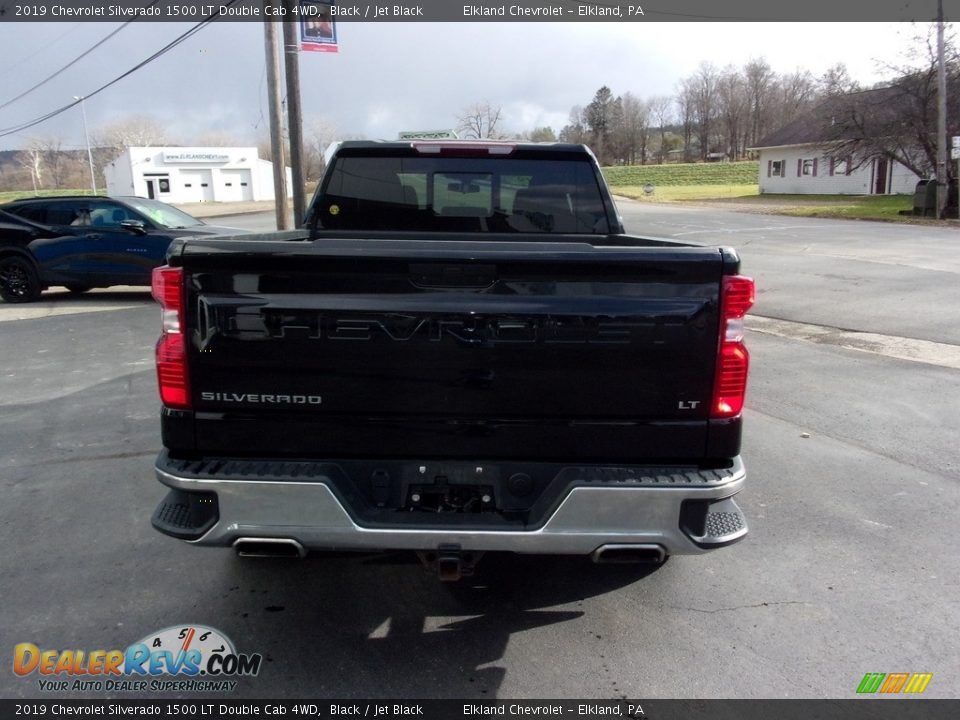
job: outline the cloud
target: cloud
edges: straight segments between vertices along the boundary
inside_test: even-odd
[[[549,126],[558,134],[568,121],[569,112],[553,111],[536,103],[520,101],[514,101],[503,106],[503,118],[502,125],[504,130],[518,132],[522,132],[545,126]]]
[[[304,113],[326,116],[346,134],[393,138],[399,130],[453,127],[460,111],[483,99],[505,108],[505,128],[521,132],[542,124],[561,129],[573,105],[587,105],[602,84],[618,95],[629,92],[641,97],[673,93],[678,82],[706,59],[721,67],[762,56],[780,73],[806,65],[816,75],[836,62],[846,62],[856,80],[873,81],[871,58],[879,54],[892,59],[909,41],[911,29],[900,24],[626,23],[340,23],[340,53],[305,53],[300,57]],[[85,103],[91,128],[130,114],[150,114],[170,127],[172,135],[225,131],[253,142],[266,126],[263,35],[260,23],[233,23],[209,26],[164,57]],[[87,93],[150,55],[189,27],[178,23],[134,23],[56,80],[0,112],[0,127],[9,127],[67,103],[74,96]],[[0,70],[15,66],[0,92],[0,104],[52,72],[116,28],[114,23],[0,23]],[[60,135],[68,145],[82,146],[83,138],[78,111],[71,111],[26,133],[0,141],[0,147],[18,147],[31,135]],[[48,47],[25,62],[40,47]]]

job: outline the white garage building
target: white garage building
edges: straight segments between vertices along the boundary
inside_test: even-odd
[[[273,200],[275,196],[273,181],[273,166],[270,161],[259,159],[257,147],[131,147],[104,168],[108,195],[134,195],[176,204],[210,202],[227,202]],[[292,183],[291,172],[287,167],[288,185]]]

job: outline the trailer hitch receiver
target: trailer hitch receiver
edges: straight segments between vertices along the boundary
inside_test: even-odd
[[[427,570],[436,574],[441,581],[448,582],[455,582],[464,577],[473,576],[476,565],[484,554],[479,552],[463,551],[458,544],[439,545],[436,551],[418,551],[417,555]]]

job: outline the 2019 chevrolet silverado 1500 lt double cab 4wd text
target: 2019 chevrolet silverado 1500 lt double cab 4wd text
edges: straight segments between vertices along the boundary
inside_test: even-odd
[[[156,462],[156,476],[169,490],[152,517],[157,530],[198,545],[234,547],[240,554],[301,555],[311,549],[413,549],[434,562],[444,578],[458,578],[483,551],[592,555],[596,561],[663,560],[670,554],[692,554],[727,545],[745,536],[748,526],[734,499],[746,477],[739,453],[748,356],[743,344],[743,318],[754,299],[753,281],[740,275],[735,251],[626,235],[593,155],[584,145],[359,141],[340,144],[312,201],[303,230],[232,239],[189,239],[172,245],[167,266],[154,271],[154,295],[162,306],[163,332],[157,348],[164,448]]]

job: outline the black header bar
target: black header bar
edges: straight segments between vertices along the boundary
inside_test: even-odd
[[[520,0],[497,2],[486,0],[398,0],[375,2],[360,0],[337,0],[333,18],[340,22],[679,22],[687,21],[746,22],[762,21],[823,22],[933,21],[936,13],[935,0],[869,0],[799,0],[795,2],[773,2],[766,0],[656,0],[580,2],[573,0]],[[206,18],[229,21],[301,20],[299,10],[295,15],[270,13],[262,0],[44,0],[25,1],[0,0],[0,22],[126,22],[198,22]],[[943,0],[945,16],[948,21],[960,19],[960,0]]]

